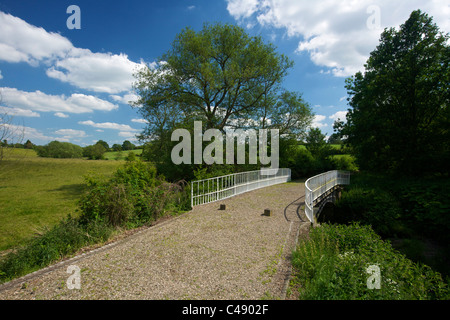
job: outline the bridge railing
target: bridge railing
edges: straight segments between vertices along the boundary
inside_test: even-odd
[[[309,179],[305,183],[305,213],[309,220],[313,223],[315,222],[314,211],[314,207],[317,201],[321,200],[323,197],[325,195],[339,185],[346,185],[350,184],[350,173],[343,171],[330,171],[325,173],[320,174]]]
[[[191,184],[191,205],[192,207],[217,201],[232,197],[239,194],[265,187],[273,185],[287,182],[291,180],[291,170],[287,168],[283,168],[279,169],[267,169],[238,173],[222,176],[202,180],[192,181]]]

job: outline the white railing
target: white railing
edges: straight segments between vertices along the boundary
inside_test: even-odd
[[[314,215],[314,206],[317,200],[319,200],[330,191],[338,185],[346,185],[350,184],[350,173],[341,171],[332,171],[320,174],[309,179],[305,183],[305,213],[309,220],[313,223],[315,222]]]
[[[254,171],[238,173],[191,182],[191,207],[221,200],[250,191],[273,185],[287,182],[291,180],[291,170],[286,168],[280,169],[265,169]]]

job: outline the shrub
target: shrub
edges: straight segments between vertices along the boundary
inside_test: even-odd
[[[158,176],[155,168],[150,164],[139,161],[128,162],[116,171],[111,179],[107,180],[96,176],[85,176],[89,189],[79,201],[79,207],[81,211],[81,220],[85,223],[92,221],[104,221],[113,226],[136,226],[144,224],[159,218],[168,211],[181,211],[190,209],[190,193],[184,182],[172,183],[165,182],[163,178]]]
[[[0,282],[4,282],[44,267],[51,263],[59,260],[65,256],[73,254],[81,248],[92,244],[106,241],[111,235],[113,230],[105,224],[98,222],[94,222],[87,225],[80,224],[78,220],[69,216],[51,229],[45,229],[35,237],[31,239],[22,247],[8,254],[0,260]]]
[[[381,299],[409,300],[414,299],[446,299],[450,298],[447,285],[443,281],[440,274],[423,265],[416,264],[392,248],[388,242],[384,242],[369,226],[354,224],[348,226],[324,224],[320,227],[313,229],[310,233],[309,239],[301,241],[293,254],[294,277],[293,282],[299,287],[300,299],[322,300],[335,299],[349,300],[360,299],[368,300]],[[367,285],[368,274],[367,267],[376,264],[381,270],[381,289],[369,289]]]
[[[83,148],[77,145],[66,142],[53,141],[48,144],[44,146],[36,146],[35,149],[39,157],[60,158],[82,158],[83,154]]]
[[[355,162],[355,158],[351,156],[347,155],[339,155],[331,158],[331,163],[332,161],[335,170],[353,171],[358,171],[358,168]]]
[[[343,223],[353,222],[357,221],[363,224],[370,225],[378,233],[383,236],[390,236],[396,231],[397,225],[397,221],[401,216],[401,210],[398,202],[392,194],[381,189],[367,189],[359,187],[353,187],[343,192],[341,198],[336,201],[335,206],[335,213],[333,219],[334,222]]]
[[[89,146],[84,147],[83,150],[83,156],[88,158],[90,160],[102,160],[104,159],[104,155],[107,150],[102,144],[98,143],[97,144]]]

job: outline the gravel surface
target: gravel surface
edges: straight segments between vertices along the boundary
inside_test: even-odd
[[[291,182],[261,189],[218,202],[196,207],[192,211],[143,230],[126,238],[0,286],[0,299],[156,299],[192,299],[196,300],[229,299],[284,299],[290,271],[289,259],[299,233],[308,228],[309,224],[300,206],[304,204],[304,183]],[[67,272],[69,266],[76,266],[80,269],[80,289],[69,289],[67,283],[71,274]],[[272,216],[263,216],[264,209],[272,209]],[[226,211],[218,210],[220,204],[226,204]]]

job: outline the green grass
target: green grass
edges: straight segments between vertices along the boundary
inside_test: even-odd
[[[0,165],[0,251],[5,250],[14,246],[23,244],[25,240],[38,233],[45,227],[51,227],[57,224],[69,214],[76,215],[77,202],[84,190],[85,185],[83,176],[91,171],[100,174],[111,175],[124,161],[109,161],[74,159],[61,159],[39,158],[33,150],[15,149]]]
[[[130,151],[112,151],[110,152],[106,152],[104,155],[104,156],[106,160],[125,160],[127,156]],[[142,149],[138,149],[134,150],[131,150],[131,152],[135,153],[137,155],[141,155],[142,153]]]
[[[355,224],[349,226],[325,224],[311,230],[308,239],[302,239],[293,254],[293,264],[294,270],[290,292],[298,291],[299,299],[312,300],[445,300],[449,299],[448,285],[444,282],[440,273],[434,271],[426,265],[415,263],[393,249],[389,242],[383,240],[368,226],[363,226]],[[373,289],[368,286],[369,275],[368,266],[378,266],[379,270],[380,289]]]

